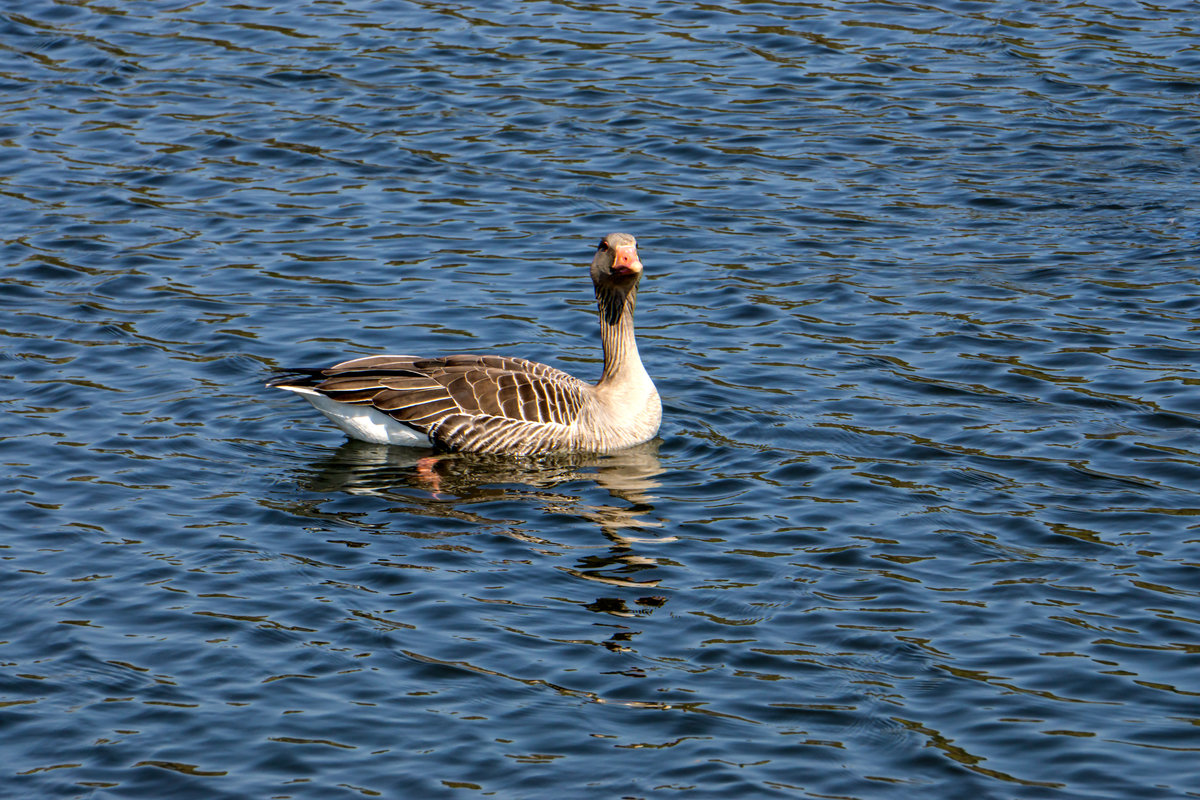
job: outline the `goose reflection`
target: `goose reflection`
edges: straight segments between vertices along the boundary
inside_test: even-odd
[[[409,535],[434,538],[462,535],[461,522],[475,523],[529,544],[544,553],[581,552],[572,564],[558,567],[576,578],[633,591],[653,589],[661,579],[639,577],[660,567],[659,561],[635,552],[639,544],[673,542],[675,537],[655,534],[663,523],[655,517],[654,494],[662,468],[657,454],[658,440],[610,454],[556,454],[537,456],[496,456],[456,453],[431,455],[426,451],[349,441],[310,466],[299,480],[307,489],[325,494],[341,492],[384,499],[401,509],[425,517],[455,520],[453,528],[438,532],[414,532]],[[545,514],[560,514],[593,523],[609,542],[606,548],[547,540],[545,525],[531,526],[526,521],[496,519],[496,509],[506,502],[533,504]],[[603,596],[584,606],[595,612],[618,616],[645,615],[666,602],[661,596],[641,596],[634,599]],[[585,503],[584,496],[592,486],[601,487],[614,501],[610,503]]]
[[[659,483],[653,479],[663,471],[657,455],[658,440],[610,454],[555,454],[539,456],[498,456],[452,453],[431,456],[425,451],[348,440],[327,457],[312,463],[312,473],[300,482],[317,492],[339,491],[398,499],[419,500],[424,492],[429,503],[459,508],[478,502],[521,493],[521,487],[545,494],[548,512],[569,510],[595,522],[607,533],[618,535],[620,530],[660,527],[659,523],[641,518],[653,509],[651,492]],[[582,506],[578,495],[549,493],[552,489],[577,480],[590,480],[630,506]]]

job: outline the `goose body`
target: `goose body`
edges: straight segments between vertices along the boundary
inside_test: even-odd
[[[596,385],[549,366],[508,356],[464,354],[430,358],[405,355],[366,356],[323,368],[300,368],[271,380],[267,385],[299,393],[352,438],[368,442],[461,451],[524,454],[571,450],[605,452],[640,444],[656,436],[662,417],[658,392],[641,362],[634,335],[633,314],[642,268],[633,236],[614,232],[601,240],[592,262],[591,273],[599,308],[605,370]]]

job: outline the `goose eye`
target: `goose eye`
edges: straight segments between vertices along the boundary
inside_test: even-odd
[[[606,240],[601,240],[598,246],[598,250],[602,252],[608,250],[609,246]]]

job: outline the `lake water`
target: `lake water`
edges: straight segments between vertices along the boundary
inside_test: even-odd
[[[656,3],[338,1],[281,4],[31,0],[0,15],[0,456],[0,796],[16,798],[1110,798],[1200,797],[1200,223],[1200,7],[1190,2]],[[660,439],[623,454],[529,459],[450,456],[419,469],[422,452],[349,443],[300,399],[262,386],[275,369],[374,353],[502,352],[598,377],[598,332],[586,267],[597,239],[614,229],[635,233],[647,272],[637,309],[642,355],[665,401]]]

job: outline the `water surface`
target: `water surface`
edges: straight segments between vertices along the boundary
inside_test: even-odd
[[[97,2],[32,2],[0,15],[0,372],[3,382],[0,572],[0,794],[19,798],[706,797],[1182,798],[1198,788],[1200,437],[1196,275],[1200,49],[1194,4],[951,2],[940,7],[886,2],[684,4],[325,2],[293,4]],[[597,377],[599,338],[585,269],[596,239],[614,229],[635,233],[647,272],[638,307],[641,353],[665,400],[660,439],[619,455],[518,458],[448,456],[427,467],[421,452],[349,443],[298,399],[261,386],[274,369],[373,353],[505,352]]]

